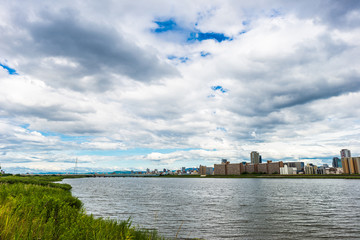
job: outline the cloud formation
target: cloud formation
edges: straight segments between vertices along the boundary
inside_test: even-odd
[[[359,154],[360,124],[358,120],[360,97],[360,3],[351,0],[339,1],[326,0],[297,2],[280,0],[266,1],[222,1],[214,0],[195,2],[142,1],[133,2],[127,1],[84,4],[80,1],[64,1],[40,5],[30,1],[25,2],[15,1],[6,3],[0,10],[0,30],[2,34],[0,48],[0,161],[3,167],[20,171],[38,171],[72,169],[75,157],[79,159],[79,166],[85,169],[116,169],[177,168],[183,166],[211,165],[224,158],[237,162],[249,159],[249,152],[258,150],[265,160],[302,160],[317,163],[330,163],[332,157],[338,156],[341,148],[350,148],[355,155]]]

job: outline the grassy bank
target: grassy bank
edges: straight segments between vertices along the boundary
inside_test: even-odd
[[[136,229],[132,227],[130,221],[117,222],[112,220],[96,219],[92,216],[85,213],[80,200],[72,196],[70,190],[72,186],[65,184],[53,183],[53,181],[60,181],[63,177],[55,176],[36,176],[30,177],[10,176],[0,177],[0,239],[105,239],[163,239],[154,232]]]

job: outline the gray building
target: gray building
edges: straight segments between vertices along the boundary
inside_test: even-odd
[[[250,159],[252,164],[257,164],[261,163],[262,159],[261,161],[261,155],[258,155],[260,154],[256,151],[252,151],[250,154]]]
[[[350,150],[346,149],[342,149],[340,152],[340,154],[341,158],[350,157],[351,157],[351,153]]]

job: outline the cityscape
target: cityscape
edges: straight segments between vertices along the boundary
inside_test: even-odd
[[[25,239],[57,240],[61,239],[202,240],[241,239],[259,240],[296,239],[360,239],[360,0],[213,0],[191,1],[144,0],[98,1],[66,0],[60,1],[13,0],[1,2],[0,14],[0,240]]]
[[[289,175],[304,174],[309,175],[320,174],[360,174],[360,157],[351,157],[351,151],[347,149],[341,149],[339,157],[333,157],[331,166],[325,164],[318,166],[311,163],[306,164],[301,161],[294,161],[286,162],[280,161],[274,162],[270,160],[264,162],[259,152],[253,150],[250,154],[250,162],[231,163],[226,159],[221,159],[220,163],[213,166],[205,166],[201,165],[197,168],[191,168],[183,167],[177,170],[162,169],[162,170],[157,169],[151,170],[147,167],[146,172],[138,171],[131,171],[130,174],[145,175],[201,175],[199,176],[214,175],[224,176],[229,175],[254,174],[272,174]],[[121,172],[113,172],[109,174],[118,174]]]

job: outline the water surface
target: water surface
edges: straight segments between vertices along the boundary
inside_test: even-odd
[[[207,178],[202,179],[166,178],[85,178],[83,179],[65,179],[64,182],[73,185],[72,193],[82,201],[88,213],[95,216],[123,220],[131,217],[133,224],[138,225],[144,228],[157,229],[161,235],[172,238],[179,232],[178,237],[185,238],[228,239],[360,239],[360,181],[344,179],[251,179]]]

